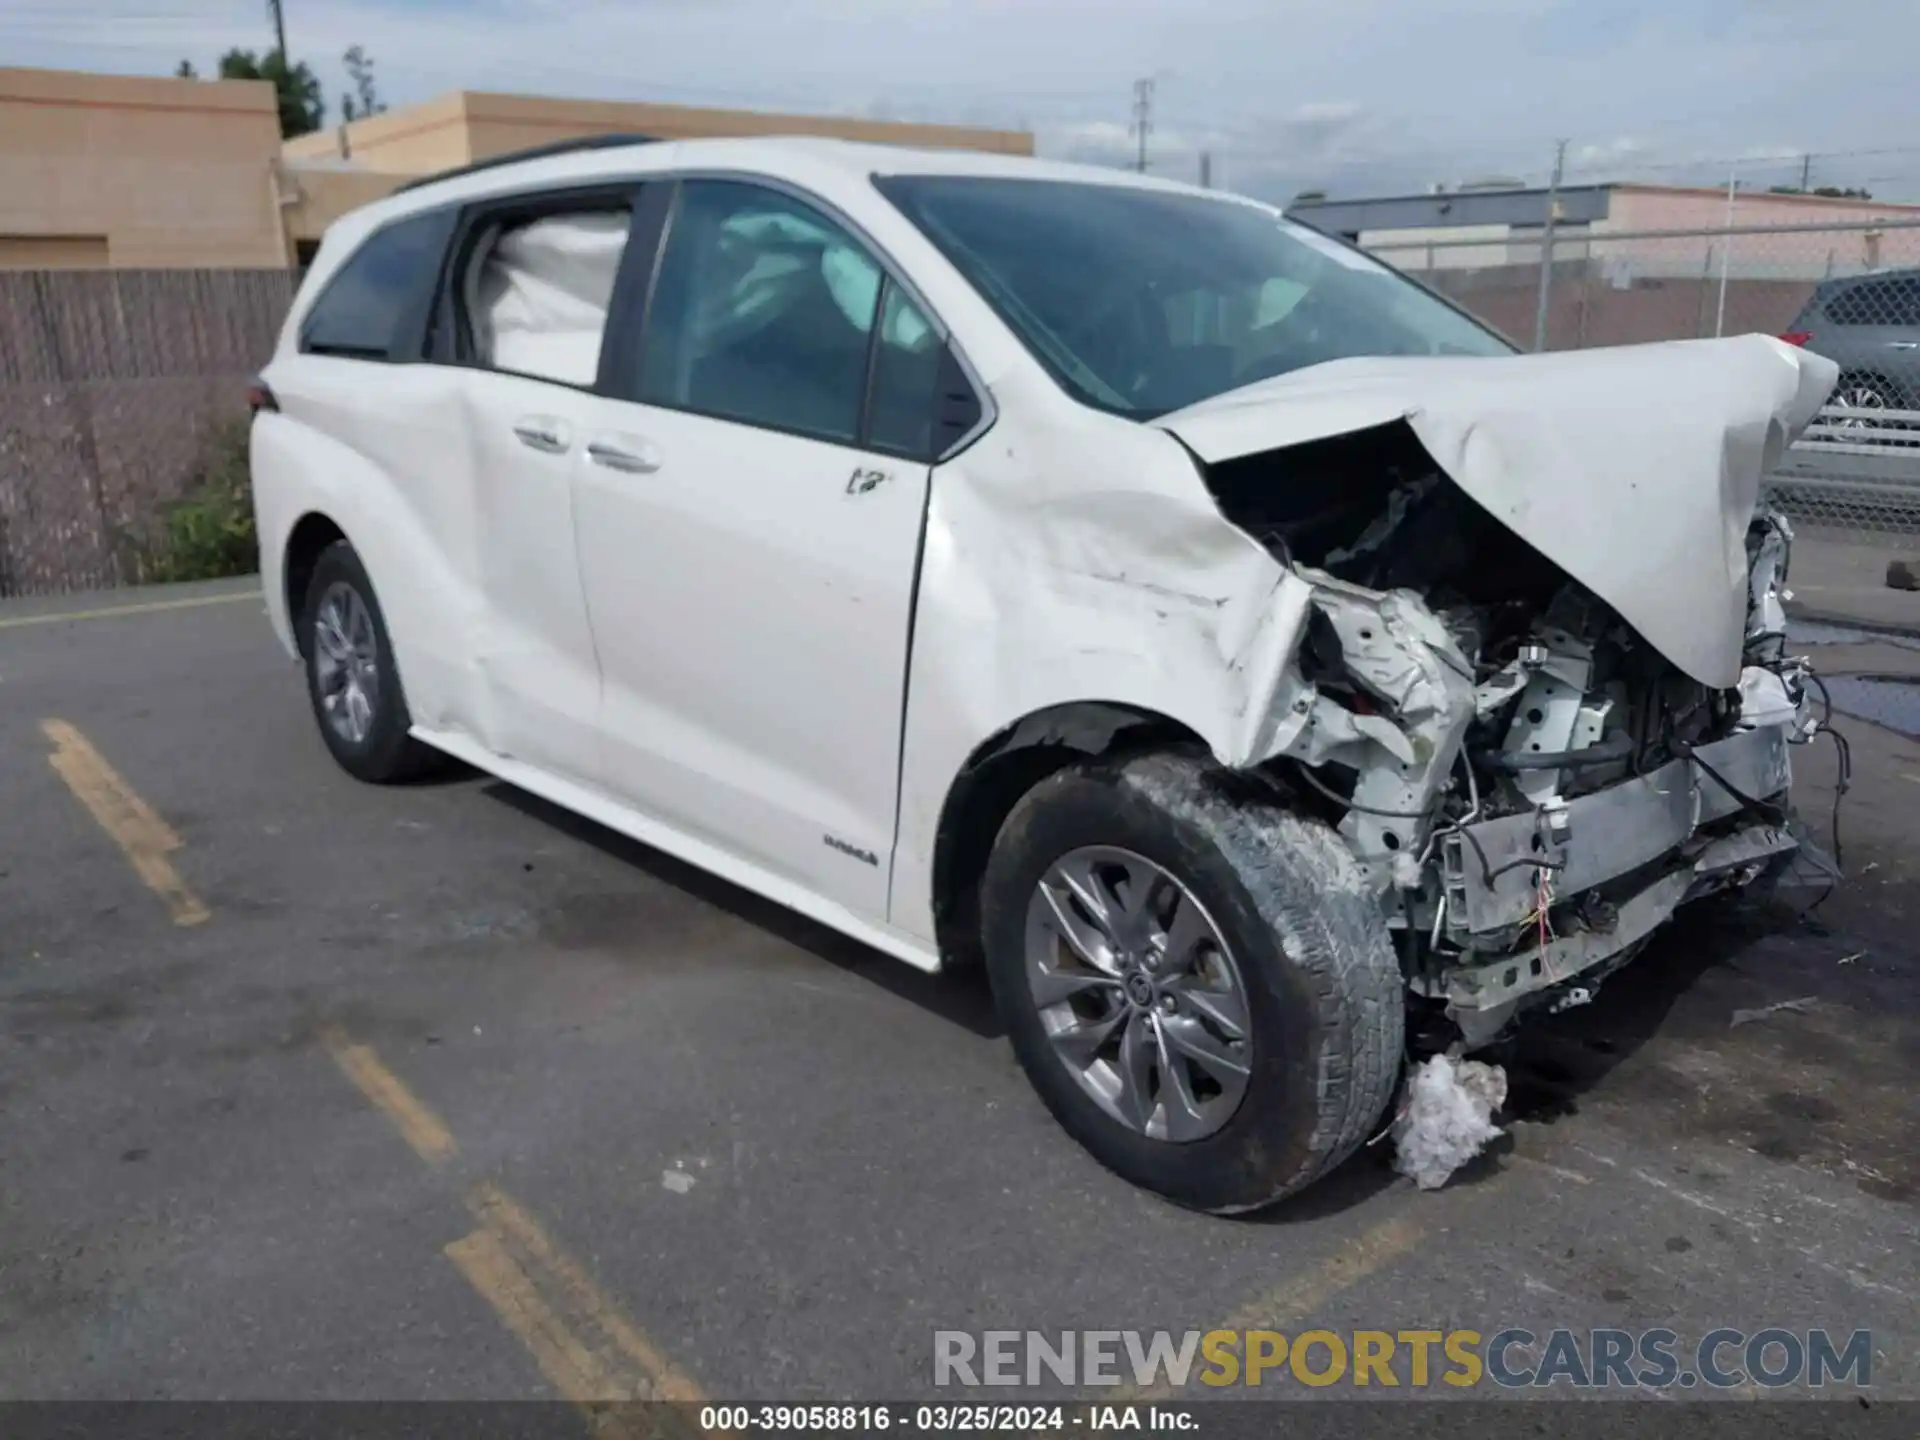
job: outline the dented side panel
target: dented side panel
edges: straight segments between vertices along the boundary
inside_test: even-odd
[[[1195,732],[1223,764],[1252,764],[1276,748],[1275,710],[1292,696],[1289,665],[1304,632],[1313,587],[1221,516],[1190,454],[1166,434],[1074,405],[1044,380],[1013,373],[995,388],[1001,417],[983,440],[934,472],[910,658],[891,923],[926,938],[933,936],[932,856],[943,804],[970,757],[992,738],[1039,711],[1075,703],[1118,704],[1164,716]]]

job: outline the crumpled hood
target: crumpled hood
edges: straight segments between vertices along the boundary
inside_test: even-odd
[[[1739,683],[1748,591],[1745,537],[1763,478],[1824,403],[1838,376],[1834,362],[1768,337],[1752,335],[1720,340],[1687,341],[1502,358],[1362,358],[1330,362],[1249,386],[1163,416],[1157,421],[1206,462],[1218,462],[1405,420],[1439,466],[1463,491],[1605,602],[1680,669],[1709,687],[1729,688]]]

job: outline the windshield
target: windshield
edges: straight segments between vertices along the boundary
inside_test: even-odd
[[[874,182],[955,264],[1063,386],[1085,403],[1143,420],[1274,375],[1344,356],[1511,355],[1513,346],[1425,290],[1362,254],[1263,209],[1230,200],[1094,183],[956,176],[893,176]]]

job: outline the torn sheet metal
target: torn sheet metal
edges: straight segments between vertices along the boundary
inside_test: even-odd
[[[1005,746],[1017,726],[1056,707],[1096,703],[1168,718],[1194,732],[1224,766],[1247,769],[1284,755],[1312,768],[1336,761],[1354,770],[1353,802],[1386,814],[1349,809],[1341,830],[1379,888],[1413,892],[1428,864],[1437,799],[1460,773],[1464,736],[1562,661],[1556,647],[1528,643],[1511,666],[1476,685],[1455,614],[1443,614],[1417,589],[1372,590],[1293,559],[1226,518],[1205,466],[1404,421],[1460,491],[1612,607],[1683,672],[1738,686],[1748,609],[1747,535],[1765,460],[1813,415],[1833,378],[1827,361],[1761,337],[1505,359],[1359,359],[1323,364],[1201,403],[1146,426],[1070,404],[1048,383],[1015,370],[994,379],[1000,416],[978,444],[936,469],[930,491],[909,684],[893,921],[931,935],[931,873],[942,799],[977,756]],[[1358,686],[1375,704],[1325,694],[1301,661],[1314,626],[1338,636],[1340,684]],[[1421,491],[1413,473],[1404,500],[1382,493],[1381,516],[1335,553],[1351,556],[1387,545]],[[1571,718],[1588,737],[1616,722],[1597,709]]]
[[[1814,416],[1838,376],[1833,362],[1762,335],[1502,358],[1363,358],[1329,362],[1206,400],[1156,421],[1212,463],[1405,420],[1443,471],[1473,499],[1604,601],[1686,674],[1711,687],[1736,686],[1748,611],[1749,562],[1744,541],[1764,473]]]

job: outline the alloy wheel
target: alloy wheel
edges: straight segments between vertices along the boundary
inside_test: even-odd
[[[1028,907],[1024,966],[1032,999],[1055,1055],[1085,1092],[1113,1119],[1150,1138],[1179,1143],[1203,1139],[1227,1124],[1245,1096],[1253,1057],[1250,1014],[1241,973],[1215,922],[1185,885],[1152,860],[1118,847],[1079,847],[1054,862],[1041,877]]]
[[[314,663],[321,708],[327,724],[339,738],[357,746],[365,743],[373,728],[380,698],[379,643],[369,608],[357,590],[348,583],[336,581],[326,590],[315,613]]]

